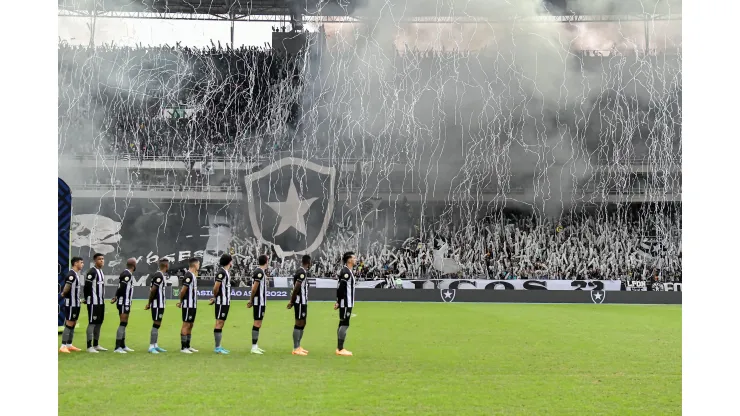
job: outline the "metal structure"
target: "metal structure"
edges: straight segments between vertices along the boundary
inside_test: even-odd
[[[620,22],[635,21],[640,22],[682,20],[682,14],[636,14],[632,15],[565,15],[561,16],[549,15],[491,18],[471,16],[409,16],[399,19],[398,22],[405,23],[535,23],[577,23],[600,22]],[[213,14],[197,14],[177,12],[119,11],[121,10],[104,11],[72,10],[59,8],[58,16],[81,17],[178,20],[205,21],[281,22],[286,20],[287,14]],[[366,16],[303,15],[301,20],[305,23],[363,23],[371,18]]]
[[[302,30],[304,23],[358,23],[375,21],[379,17],[369,15],[364,7],[372,0],[214,0],[193,2],[186,0],[132,0],[122,3],[117,0],[58,0],[58,15],[91,18],[91,45],[94,40],[95,20],[99,18],[111,18],[227,21],[231,23],[231,43],[233,47],[234,22],[277,22],[286,24],[289,20],[293,29]],[[483,23],[487,24],[506,23],[567,23],[644,21],[646,46],[649,44],[649,21],[682,20],[680,1],[675,5],[671,4],[672,0],[660,0],[652,10],[644,10],[641,3],[625,0],[620,7],[621,14],[595,14],[586,9],[572,11],[568,9],[564,0],[544,0],[546,10],[556,10],[559,15],[536,15],[530,16],[512,15],[510,11],[503,10],[494,17],[477,17],[494,15],[484,0],[477,3],[471,0],[471,5],[464,10],[457,11],[453,8],[446,9],[438,4],[437,10],[451,10],[445,15],[434,16],[410,15],[406,10],[395,23]],[[406,4],[423,5],[424,0],[406,0]],[[408,10],[424,10],[420,7]]]

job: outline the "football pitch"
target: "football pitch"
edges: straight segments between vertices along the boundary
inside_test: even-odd
[[[331,303],[311,302],[302,346],[311,352],[308,356],[291,356],[294,312],[286,309],[286,301],[269,301],[259,340],[265,356],[250,355],[252,312],[243,300],[233,302],[223,333],[223,346],[232,352],[227,356],[213,354],[213,307],[200,301],[191,344],[201,352],[190,355],[179,353],[181,313],[170,301],[159,332],[159,345],[169,351],[158,355],[147,354],[152,319],[142,300],[134,303],[127,331],[127,345],[137,351],[125,355],[112,353],[118,320],[116,306],[108,304],[100,343],[111,351],[92,354],[85,352],[58,355],[59,415],[302,415],[681,415],[681,306],[477,304],[453,303],[356,303],[345,346],[354,357],[335,357],[338,316]],[[83,308],[81,320],[75,331],[74,345],[84,349],[87,314]]]

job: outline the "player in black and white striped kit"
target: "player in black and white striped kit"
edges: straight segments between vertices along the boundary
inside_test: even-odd
[[[190,346],[192,330],[196,316],[197,308],[197,278],[200,267],[200,261],[196,258],[190,258],[188,262],[190,267],[183,277],[177,307],[182,308],[182,312],[181,343],[181,352],[188,354],[199,351]]]
[[[219,261],[220,267],[216,273],[216,277],[213,290],[214,296],[210,301],[210,305],[215,304],[215,321],[214,331],[215,347],[214,352],[218,354],[229,354],[229,350],[224,349],[221,345],[222,335],[222,330],[226,319],[227,319],[230,306],[231,288],[231,281],[230,270],[232,263],[232,257],[228,254],[223,254]]]
[[[87,351],[91,353],[96,353],[100,351],[107,351],[107,349],[99,345],[99,339],[102,324],[104,320],[105,306],[104,290],[105,278],[102,268],[105,262],[104,255],[97,252],[93,257],[95,266],[86,273],[84,288],[84,301],[87,305],[88,319],[88,325],[86,333],[87,337]]]
[[[128,323],[128,319],[133,298],[133,273],[136,268],[136,258],[128,258],[126,268],[119,276],[119,285],[116,293],[110,303],[116,304],[119,314],[119,326],[116,335],[116,346],[113,353],[121,353],[134,352],[134,350],[125,345],[126,328]]]
[[[61,294],[64,299],[64,305],[65,325],[62,336],[62,344],[60,348],[60,352],[65,353],[69,353],[73,351],[80,351],[80,349],[72,345],[75,326],[79,316],[81,303],[80,280],[79,275],[83,266],[83,259],[79,257],[74,257],[70,260],[72,266],[65,279],[65,284]]]
[[[287,306],[288,309],[294,307],[295,315],[295,323],[293,333],[293,343],[294,343],[292,355],[308,355],[308,351],[301,347],[301,342],[307,318],[308,294],[308,284],[309,270],[311,266],[311,257],[305,254],[302,258],[302,267],[298,268],[294,275],[294,285],[291,296],[291,299]]]
[[[355,299],[355,277],[352,271],[356,263],[356,259],[353,252],[348,252],[343,255],[343,260],[344,266],[341,270],[338,276],[337,301],[334,306],[335,310],[339,309],[339,326],[337,331],[338,343],[336,355],[345,356],[353,356],[352,352],[344,349],[344,343],[349,326]]]
[[[251,308],[254,306],[253,312],[252,343],[251,353],[261,355],[266,352],[258,347],[258,343],[259,333],[266,309],[267,269],[268,257],[265,255],[259,255],[258,260],[259,265],[254,271],[252,277],[253,281],[250,300],[247,305],[247,308]]]
[[[166,350],[158,346],[158,333],[165,310],[166,299],[165,292],[168,275],[169,260],[166,257],[159,260],[159,271],[154,273],[152,277],[151,288],[149,298],[145,310],[151,309],[153,323],[150,336],[150,346],[148,352],[156,354],[162,352],[166,352]]]

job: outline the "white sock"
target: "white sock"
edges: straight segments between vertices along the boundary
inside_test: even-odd
[[[156,344],[150,344],[150,349],[155,348],[156,348]]]

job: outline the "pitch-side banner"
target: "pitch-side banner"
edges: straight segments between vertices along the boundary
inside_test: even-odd
[[[425,280],[402,280],[403,289],[476,289],[499,290],[595,290],[620,291],[621,282],[617,280],[498,280],[476,279],[429,279]],[[337,288],[337,281],[333,279],[322,278],[310,279],[310,286],[318,288]],[[386,288],[389,283],[385,280],[357,281],[356,288]],[[290,287],[292,283],[292,278],[286,277],[274,277],[274,287]]]

